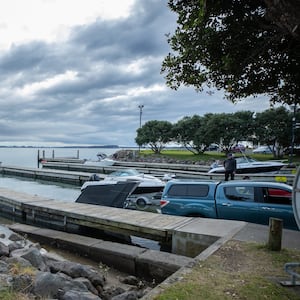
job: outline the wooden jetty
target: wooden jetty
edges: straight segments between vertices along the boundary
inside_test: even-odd
[[[88,180],[92,173],[84,172],[72,172],[64,170],[59,170],[43,169],[37,168],[23,167],[4,165],[0,165],[0,173],[3,175],[22,177],[26,177],[27,178],[43,180],[51,182],[57,182],[64,183],[81,186],[84,182]]]
[[[230,238],[242,228],[245,226],[246,222],[196,218],[165,215],[154,213],[86,204],[62,201],[35,196],[0,188],[0,211],[14,216],[18,216],[22,218],[24,223],[28,221],[35,223],[39,221],[56,224],[60,223],[61,229],[66,231],[69,226],[76,225],[93,228],[127,236],[136,236],[158,241],[165,243],[171,243],[172,247],[172,253],[193,257],[222,237]]]
[[[50,162],[45,164],[43,168],[32,168],[12,166],[0,165],[0,173],[4,175],[8,175],[33,178],[49,181],[54,181],[78,185],[82,185],[92,174],[97,173],[100,178],[104,178],[108,174],[121,168],[134,168],[143,173],[161,177],[166,174],[172,174],[176,176],[176,178],[201,179],[224,180],[224,174],[209,173],[200,170],[200,165],[198,171],[196,166],[193,167],[189,165],[157,164],[125,162],[120,162],[115,166],[111,166],[103,167],[86,165],[77,163],[61,162]],[[283,182],[293,185],[295,175],[287,171],[287,173],[269,174],[264,173],[248,174],[236,174],[236,179],[243,179],[246,177],[251,180]],[[182,169],[179,168],[183,165]]]

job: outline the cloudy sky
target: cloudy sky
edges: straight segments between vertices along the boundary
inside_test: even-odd
[[[222,92],[215,92],[212,96],[206,92],[198,93],[191,87],[174,91],[166,87],[164,78],[160,73],[161,63],[170,50],[165,34],[173,33],[176,23],[176,17],[167,6],[167,0],[75,0],[10,0],[1,5],[0,20],[0,145],[34,145],[39,146],[113,144],[124,146],[133,146],[140,119],[139,105],[144,105],[142,112],[142,124],[150,120],[166,120],[174,123],[185,116],[202,115],[209,112],[216,113],[244,110],[261,111],[268,108],[268,101],[261,98],[255,100],[248,99],[236,105],[224,100]]]

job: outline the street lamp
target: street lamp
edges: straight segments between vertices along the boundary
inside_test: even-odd
[[[139,105],[138,107],[140,111],[139,114],[139,126],[141,129],[142,116],[142,112],[144,105]],[[140,148],[141,148],[139,144],[139,154],[140,152]]]
[[[142,112],[144,105],[139,105],[138,108],[140,109],[139,120],[139,125],[141,129],[142,114]]]

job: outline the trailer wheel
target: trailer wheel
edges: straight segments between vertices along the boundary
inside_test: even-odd
[[[141,209],[145,208],[147,205],[147,198],[143,197],[138,197],[140,198],[137,198],[136,202],[136,206]]]

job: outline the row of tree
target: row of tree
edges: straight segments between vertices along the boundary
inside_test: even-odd
[[[140,146],[149,146],[155,153],[159,153],[165,148],[168,143],[176,143],[195,154],[201,154],[208,150],[209,145],[215,143],[220,144],[225,151],[229,151],[233,146],[241,141],[250,141],[254,144],[261,144],[268,145],[272,150],[275,157],[279,157],[283,154],[283,149],[300,143],[300,137],[298,133],[296,120],[300,120],[300,113],[295,111],[291,111],[282,106],[278,108],[272,108],[259,113],[255,113],[250,111],[241,111],[234,113],[226,113],[216,114],[210,113],[203,116],[195,115],[190,117],[186,116],[173,125],[171,122],[154,120],[147,122],[137,130],[136,143]]]

